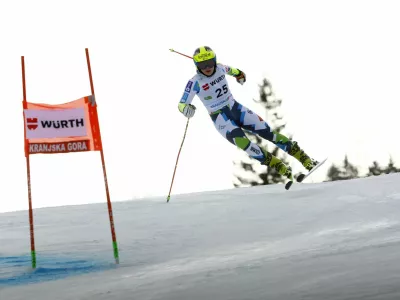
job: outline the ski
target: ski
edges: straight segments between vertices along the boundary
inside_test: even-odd
[[[301,183],[310,175],[322,165],[325,163],[328,158],[327,156],[325,159],[324,159],[320,162],[310,171],[306,174],[302,173],[296,178],[296,181],[299,183]],[[285,189],[288,190],[289,190],[293,183],[293,180],[289,180],[285,185]]]
[[[325,159],[320,162],[310,171],[306,174],[301,174],[297,177],[296,181],[300,183],[302,182],[310,175],[322,165],[325,163],[328,158],[326,157]]]
[[[288,190],[289,190],[293,183],[293,181],[291,180],[289,181],[285,184],[285,189]]]

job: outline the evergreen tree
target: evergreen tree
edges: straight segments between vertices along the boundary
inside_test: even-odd
[[[384,170],[381,167],[378,163],[377,161],[374,161],[372,166],[369,167],[369,171],[367,175],[368,176],[377,176],[382,174]]]
[[[384,172],[385,174],[394,173],[400,172],[400,169],[399,169],[394,166],[394,162],[392,157],[390,155],[390,159],[388,165],[384,170]]]
[[[274,184],[285,182],[286,178],[280,174],[273,168],[260,165],[260,162],[246,155],[240,149],[240,154],[245,157],[238,163],[234,162],[234,163],[239,169],[240,174],[234,174],[235,178],[239,183],[234,182],[234,186],[237,187]],[[271,83],[264,77],[262,84],[259,87],[260,100],[253,100],[262,105],[266,112],[268,123],[275,132],[281,132],[286,126],[280,113],[280,107],[282,103],[282,99],[277,99],[274,94]],[[285,158],[288,156],[283,151],[271,143],[247,131],[246,134],[252,142],[256,143],[275,156],[282,160],[286,164]],[[275,147],[272,151],[269,148]]]
[[[340,180],[340,172],[341,172],[339,167],[334,164],[332,164],[332,165],[328,170],[327,176],[327,180],[330,181]]]
[[[327,175],[328,181],[345,180],[353,179],[358,177],[359,172],[356,166],[355,166],[349,162],[347,155],[346,154],[342,166],[337,166],[333,164],[329,169]]]
[[[386,167],[381,167],[377,161],[374,161],[372,165],[372,166],[369,167],[369,171],[367,174],[367,176],[377,176],[383,174],[387,174],[400,172],[400,169],[396,168],[392,157],[390,157],[388,164]]]

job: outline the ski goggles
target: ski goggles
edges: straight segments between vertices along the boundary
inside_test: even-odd
[[[211,59],[209,60],[204,61],[200,62],[197,62],[196,65],[199,69],[205,69],[215,67],[216,61],[215,63],[215,59]]]

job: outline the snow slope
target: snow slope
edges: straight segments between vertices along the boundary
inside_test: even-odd
[[[189,300],[220,299],[264,299],[286,300],[297,299],[400,299],[400,173],[340,182],[295,184],[290,191],[285,191],[282,185],[266,186],[182,195],[172,195],[170,203],[166,203],[164,198],[157,198],[113,203],[116,230],[120,251],[120,265],[114,263],[106,203],[39,209],[35,210],[35,232],[38,267],[35,271],[30,269],[28,216],[26,211],[0,214],[0,299],[14,300],[19,299],[135,299],[139,300],[154,299]]]

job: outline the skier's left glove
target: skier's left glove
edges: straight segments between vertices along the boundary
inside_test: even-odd
[[[245,84],[243,83],[246,82],[246,76],[244,72],[238,69],[239,73],[239,74],[235,76],[237,82],[241,84],[241,85]]]

